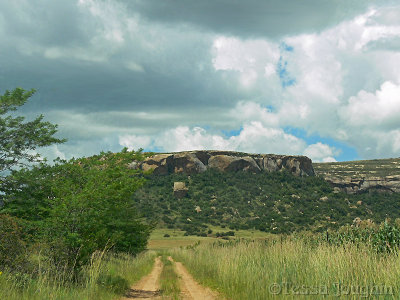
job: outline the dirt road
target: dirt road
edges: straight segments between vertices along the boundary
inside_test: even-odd
[[[144,277],[138,282],[133,286],[131,288],[127,294],[122,300],[137,299],[161,299],[159,285],[159,280],[163,267],[160,257],[155,258],[155,263],[153,269],[150,274]]]
[[[186,269],[181,262],[175,262],[175,269],[177,273],[181,280],[180,286],[181,288],[181,298],[185,300],[211,300],[218,299],[217,294],[212,291],[208,288],[202,286],[194,280],[194,279]],[[172,257],[168,257],[169,260],[173,261]]]
[[[152,271],[150,274],[144,277],[130,289],[126,296],[120,300],[141,299],[168,299],[161,296],[159,280],[163,267],[160,257],[157,257]],[[176,262],[169,256],[169,260],[175,263],[175,270],[180,279],[180,288],[181,290],[180,299],[187,300],[208,300],[221,299],[217,294],[209,289],[202,286],[194,280],[194,279],[186,269],[180,262]]]

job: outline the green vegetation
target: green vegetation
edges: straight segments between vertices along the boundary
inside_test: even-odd
[[[163,263],[164,266],[160,277],[160,282],[161,292],[163,296],[168,297],[168,299],[179,299],[180,290],[179,283],[179,279],[174,269],[174,263],[170,260],[164,255],[163,255],[161,259]]]
[[[321,163],[313,163],[314,169],[317,175],[323,176],[344,177],[360,178],[377,177],[391,176],[396,175],[400,175],[400,158],[393,158],[391,159],[381,159],[367,160],[355,161],[343,162]]]
[[[176,247],[168,253],[184,263],[199,281],[216,289],[233,299],[270,299],[276,294],[297,297],[299,293],[312,294],[318,299],[321,295],[346,295],[354,298],[377,296],[392,298],[400,293],[400,219],[396,219],[400,208],[400,194],[384,194],[375,192],[353,195],[335,192],[321,177],[296,177],[286,172],[261,173],[208,171],[190,176],[183,174],[158,176],[136,169],[129,164],[145,159],[146,154],[125,149],[120,153],[103,152],[90,158],[58,160],[50,166],[35,153],[36,148],[65,141],[54,137],[58,126],[43,121],[43,115],[30,122],[12,114],[31,97],[34,91],[15,90],[0,97],[0,299],[114,299],[124,294],[131,284],[152,270],[155,252],[142,252],[147,248],[160,250]],[[400,175],[400,159],[386,160],[323,164],[315,164],[317,174],[360,177]],[[180,291],[174,263],[162,255],[164,267],[160,279],[163,296],[178,299]],[[184,181],[189,190],[186,197],[178,199],[173,196],[172,187],[176,181]]]
[[[400,287],[400,260],[397,254],[378,254],[366,245],[356,245],[351,243],[340,246],[332,245],[321,240],[317,243],[311,243],[309,238],[296,235],[287,237],[278,237],[256,241],[242,240],[223,242],[217,242],[188,249],[176,249],[172,251],[173,259],[183,262],[195,278],[203,284],[218,290],[230,299],[271,299],[279,295],[290,299],[302,297],[320,299],[321,295],[340,296],[345,296],[357,299],[365,297],[379,296],[390,299],[397,298]]]
[[[164,176],[148,175],[146,184],[134,194],[134,199],[137,208],[147,219],[158,221],[160,227],[184,230],[188,235],[215,236],[217,232],[224,232],[242,230],[257,230],[275,233],[290,233],[296,231],[310,230],[315,232],[338,228],[347,224],[352,224],[355,218],[370,219],[378,223],[384,221],[387,217],[395,219],[400,208],[400,195],[371,193],[358,195],[349,195],[342,193],[335,193],[328,183],[318,177],[297,177],[285,172],[279,172],[254,174],[246,172],[228,172],[222,173],[215,170],[207,170],[206,172],[189,176],[181,174],[175,174]],[[172,192],[173,183],[177,181],[183,181],[189,189],[187,196],[181,199],[176,199]],[[214,230],[212,226],[219,226],[221,230]],[[212,233],[207,232],[212,228]]]
[[[135,190],[142,186],[145,180],[141,171],[128,168],[127,163],[144,159],[142,152],[129,152],[125,149],[120,154],[104,153],[90,158],[74,159],[67,161],[57,160],[54,165],[49,165],[34,151],[39,147],[47,146],[65,141],[54,137],[58,126],[43,121],[43,115],[27,123],[23,117],[16,117],[14,111],[28,100],[34,92],[18,88],[13,91],[7,91],[0,98],[0,231],[0,299],[109,299],[118,294],[123,294],[135,278],[123,272],[141,275],[149,270],[149,259],[144,256],[138,259],[132,258],[146,248],[152,226],[142,220],[140,215],[132,205],[131,197]],[[138,267],[135,273],[129,264]]]
[[[57,163],[53,166],[42,164],[31,169],[23,169],[13,172],[9,177],[9,181],[15,183],[7,191],[1,212],[14,217],[21,227],[23,232],[23,239],[29,248],[40,243],[41,252],[56,261],[61,261],[72,267],[77,268],[86,264],[94,252],[109,247],[114,251],[135,254],[145,249],[150,232],[151,227],[142,222],[130,199],[134,191],[143,184],[144,180],[140,171],[127,168],[125,164],[133,158],[142,159],[143,155],[138,153],[106,153],[87,159],[74,159]]]
[[[14,111],[27,102],[30,97],[34,94],[35,90],[27,91],[21,88],[17,88],[12,91],[7,90],[4,94],[0,96],[0,192],[2,190],[6,180],[6,172],[16,168],[26,166],[26,164],[40,161],[40,155],[34,151],[39,147],[48,146],[57,143],[61,143],[65,141],[54,137],[57,131],[57,126],[43,120],[43,115],[36,117],[33,121],[25,122],[25,118],[21,116],[15,116]]]
[[[134,257],[130,255],[122,254],[115,254],[100,252],[96,252],[92,257],[90,263],[82,269],[79,275],[79,282],[71,280],[72,274],[62,266],[51,270],[44,265],[35,273],[18,273],[6,271],[0,272],[0,299],[15,300],[35,300],[58,299],[68,299],[72,300],[81,299],[111,300],[124,294],[127,287],[137,281],[143,276],[149,273],[153,266],[155,254],[154,252],[147,252]]]
[[[388,219],[379,226],[369,221],[362,221],[358,222],[357,226],[345,226],[336,231],[327,234],[326,238],[329,243],[335,245],[343,245],[351,243],[357,246],[366,245],[378,253],[398,253],[400,246],[400,219],[396,219],[396,224],[391,224]]]
[[[140,171],[128,169],[126,165],[132,158],[143,159],[143,154],[140,152],[104,153],[88,159],[73,159],[69,161],[59,161],[53,166],[42,164],[12,172],[8,178],[8,184],[0,212],[0,269],[3,273],[0,279],[0,288],[6,296],[0,298],[15,299],[111,299],[117,295],[123,295],[132,282],[150,270],[154,256],[142,256],[136,260],[132,255],[136,255],[146,248],[152,226],[144,222],[132,204],[131,196],[135,190],[143,184],[144,179]],[[132,268],[129,263],[139,269]]]

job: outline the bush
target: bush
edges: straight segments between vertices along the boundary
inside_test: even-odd
[[[37,242],[48,244],[50,249],[49,253],[56,262],[63,262],[72,267],[78,268],[86,264],[95,251],[112,247],[113,251],[135,254],[145,249],[152,227],[143,223],[132,202],[131,195],[145,182],[141,171],[127,168],[126,164],[134,159],[139,160],[144,157],[140,152],[129,152],[125,153],[103,153],[99,156],[81,159],[73,159],[69,161],[58,161],[54,166],[42,165],[34,167],[30,170],[24,169],[13,173],[10,179],[19,185],[8,192],[3,210],[21,218],[32,224],[38,224],[37,231],[33,233]]]
[[[168,237],[167,238],[171,236],[168,234],[164,234],[164,237]]]
[[[124,278],[118,275],[104,274],[100,274],[98,280],[97,279],[97,284],[107,289],[108,290],[113,292],[117,294],[122,294],[129,288],[129,284],[127,280]]]
[[[26,251],[24,242],[22,239],[22,232],[20,227],[17,222],[17,219],[12,217],[8,215],[0,214],[0,265],[1,269],[7,268],[14,269],[19,268],[23,265],[25,261],[25,257],[24,255]]]

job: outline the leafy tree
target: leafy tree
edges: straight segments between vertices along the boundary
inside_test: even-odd
[[[112,247],[117,252],[126,252],[135,254],[145,249],[150,232],[152,227],[142,222],[136,210],[132,204],[131,195],[145,182],[140,170],[128,169],[127,164],[133,160],[140,160],[145,156],[141,152],[105,153],[89,158],[60,161],[53,166],[42,164],[29,169],[14,171],[10,177],[19,183],[19,187],[8,190],[3,211],[9,214],[29,222],[36,240],[49,246],[49,254],[57,261],[66,261],[71,265],[80,266],[86,263],[94,251]]]
[[[57,143],[62,143],[66,140],[53,137],[57,130],[57,126],[48,122],[43,121],[43,115],[38,116],[32,121],[25,121],[25,118],[21,116],[15,116],[13,112],[26,103],[30,97],[34,94],[35,90],[26,91],[21,88],[17,88],[12,91],[7,90],[0,98],[0,175],[0,182],[4,182],[4,171],[9,171],[16,167],[22,167],[29,163],[40,161],[40,155],[34,151],[39,147],[48,146]]]

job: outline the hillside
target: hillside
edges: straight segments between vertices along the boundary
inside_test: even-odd
[[[323,163],[313,163],[313,165],[316,175],[323,177],[326,180],[334,187],[349,194],[364,192],[370,190],[376,190],[382,192],[400,192],[400,158],[394,158],[390,159],[384,159],[366,160],[345,162]]]
[[[342,225],[351,224],[355,218],[370,219],[376,222],[382,222],[386,217],[397,218],[400,207],[400,194],[379,193],[373,192],[364,194],[350,195],[336,191],[323,179],[313,176],[301,177],[292,175],[288,171],[278,172],[269,172],[263,171],[258,173],[244,172],[224,172],[214,169],[210,169],[203,172],[189,175],[172,173],[168,175],[146,175],[148,180],[144,187],[137,191],[134,196],[135,205],[147,219],[156,221],[160,227],[176,228],[186,230],[187,234],[207,235],[209,225],[217,225],[225,227],[227,231],[238,229],[254,229],[277,233],[286,233],[303,230],[322,231],[328,228],[336,228]],[[184,182],[188,189],[186,197],[178,198],[173,195],[174,182]]]

